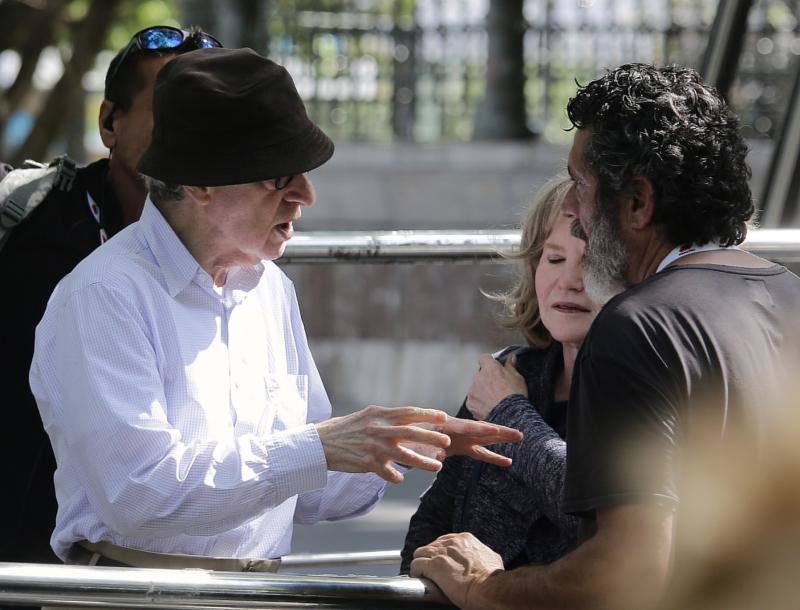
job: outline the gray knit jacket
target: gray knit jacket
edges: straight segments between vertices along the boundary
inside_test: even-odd
[[[407,574],[415,550],[444,534],[454,532],[470,532],[501,556],[507,569],[531,563],[544,564],[555,561],[577,545],[578,518],[561,513],[560,506],[566,469],[566,414],[563,405],[553,405],[554,385],[563,366],[561,345],[555,342],[547,349],[513,346],[503,351],[499,359],[503,361],[512,354],[517,355],[517,368],[526,380],[529,399],[519,395],[508,396],[491,411],[487,421],[519,429],[525,434],[521,443],[494,445],[492,449],[513,459],[512,467],[504,469],[461,456],[447,458],[432,485],[420,498],[420,505],[411,519],[402,552],[401,573]],[[463,404],[457,417],[473,419]]]

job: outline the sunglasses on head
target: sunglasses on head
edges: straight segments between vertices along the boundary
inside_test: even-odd
[[[186,46],[195,49],[217,47],[223,46],[216,38],[202,31],[191,32],[170,26],[154,26],[141,30],[134,35],[123,50],[112,72],[107,75],[106,82],[110,83],[115,77],[128,56],[136,52],[145,51],[167,51]]]

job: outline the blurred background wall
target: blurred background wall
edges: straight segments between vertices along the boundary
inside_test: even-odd
[[[138,29],[157,23],[199,25],[229,46],[250,46],[287,66],[314,119],[337,141],[337,152],[332,161],[312,174],[319,200],[297,225],[298,230],[449,228],[454,229],[492,229],[516,227],[527,202],[548,177],[563,168],[572,135],[563,109],[576,86],[619,64],[634,61],[700,65],[718,5],[716,0],[151,0],[0,0],[0,159],[17,163],[26,158],[45,160],[62,151],[84,162],[105,154],[97,133],[96,118],[108,62]],[[286,265],[285,270],[295,281],[313,349],[335,404],[345,410],[371,402],[390,404],[413,403],[455,409],[467,388],[478,354],[521,339],[497,328],[491,317],[496,308],[480,292],[506,288],[510,267],[502,264],[381,266],[349,264],[333,266]],[[750,14],[741,57],[729,98],[750,141],[753,191],[759,198],[800,57],[800,0],[757,0]],[[794,215],[783,222],[797,225]]]

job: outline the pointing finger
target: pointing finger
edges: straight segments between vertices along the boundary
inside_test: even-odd
[[[517,442],[523,438],[523,434],[519,430],[496,424],[450,417],[446,431],[456,434],[463,434],[475,439],[480,444],[490,444],[498,442]]]
[[[395,424],[426,423],[441,424],[447,421],[447,414],[442,411],[434,409],[427,409],[409,406],[403,407],[395,407],[387,410],[385,417]]]
[[[434,472],[441,470],[442,464],[439,460],[422,455],[406,447],[398,446],[394,454],[394,458],[396,462],[404,464],[408,466]]]
[[[470,456],[477,460],[481,461],[500,467],[506,468],[512,465],[512,459],[489,450],[484,447],[476,446],[470,452]]]
[[[434,447],[445,448],[449,447],[451,440],[447,435],[437,431],[421,428],[411,425],[381,427],[372,431],[379,436],[396,439],[400,442],[412,442],[430,445]]]

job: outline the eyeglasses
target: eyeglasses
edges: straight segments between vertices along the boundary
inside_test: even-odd
[[[106,90],[111,81],[115,78],[124,62],[129,56],[138,51],[161,51],[174,50],[184,46],[188,49],[195,49],[217,47],[223,46],[216,38],[202,31],[191,32],[170,26],[153,26],[139,31],[133,36],[120,55],[116,64],[106,77]]]
[[[275,190],[281,190],[287,187],[290,182],[294,177],[293,175],[286,176],[280,177],[273,179],[274,185]]]

